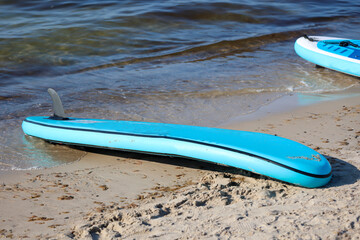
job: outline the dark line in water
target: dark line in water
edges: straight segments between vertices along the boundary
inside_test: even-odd
[[[185,61],[188,62],[205,61],[220,57],[225,57],[236,53],[240,53],[252,51],[257,48],[261,47],[265,45],[279,42],[289,40],[296,38],[300,36],[305,32],[308,34],[313,34],[318,33],[325,30],[324,28],[316,28],[318,29],[303,30],[275,33],[254,37],[244,39],[232,40],[226,40],[206,45],[198,46],[178,52],[163,55],[140,58],[136,58],[129,60],[99,65],[97,66],[87,67],[68,73],[73,74],[109,68],[114,67],[123,67],[132,64],[163,60],[171,58],[177,58],[191,55],[198,56],[198,59]],[[166,62],[168,63],[175,62],[174,60]]]

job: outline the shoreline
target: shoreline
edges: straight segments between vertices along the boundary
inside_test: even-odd
[[[335,102],[344,99],[352,98],[360,96],[360,85],[340,91],[323,93],[294,93],[283,96],[279,98],[268,104],[263,105],[258,109],[256,111],[235,117],[226,121],[217,127],[223,128],[227,128],[230,126],[235,126],[238,124],[245,122],[250,122],[256,120],[267,118],[274,115],[283,115],[312,105],[316,105],[328,102]]]
[[[19,239],[23,238],[58,239],[106,239],[119,236],[123,239],[204,238],[243,238],[245,233],[248,239],[269,238],[298,238],[310,235],[310,238],[335,238],[360,237],[360,216],[358,212],[360,205],[356,199],[360,192],[360,102],[359,87],[351,89],[357,95],[294,108],[287,112],[285,107],[277,108],[286,111],[274,113],[274,105],[270,104],[261,108],[251,116],[240,117],[219,127],[274,134],[300,142],[314,149],[325,156],[331,163],[333,170],[333,179],[324,188],[308,189],[283,183],[261,176],[236,169],[192,160],[88,149],[92,151],[76,162],[48,169],[15,171],[0,174],[0,237]],[[281,99],[285,103],[291,103],[286,99]]]

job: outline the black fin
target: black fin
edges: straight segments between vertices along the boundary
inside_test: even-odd
[[[53,106],[54,115],[50,118],[57,120],[66,120],[70,118],[66,117],[63,106],[61,100],[59,96],[54,89],[50,88],[49,87],[48,92],[52,98]]]

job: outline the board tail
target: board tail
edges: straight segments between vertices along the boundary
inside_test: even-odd
[[[70,118],[66,117],[63,106],[61,100],[59,96],[55,90],[49,87],[48,92],[52,99],[53,104],[53,109],[54,113],[52,117],[53,119],[60,120],[66,120]]]

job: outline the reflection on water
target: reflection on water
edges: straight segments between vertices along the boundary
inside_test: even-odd
[[[39,139],[21,134],[22,135],[17,137],[22,140],[15,145],[11,144],[8,145],[1,143],[2,152],[0,156],[0,170],[11,170],[30,169],[42,167],[52,167],[61,164],[72,162],[79,159],[86,153],[78,149],[70,148],[66,146],[56,144],[52,144]]]

